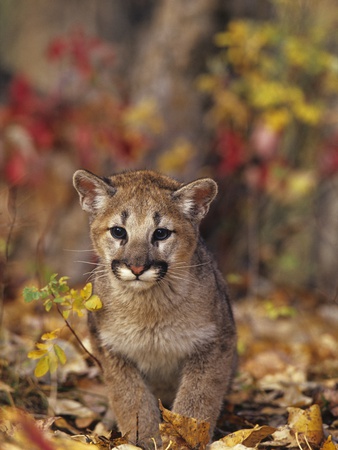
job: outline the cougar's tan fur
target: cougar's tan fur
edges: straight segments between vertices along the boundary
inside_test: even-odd
[[[236,365],[236,333],[231,309],[225,284],[212,256],[199,235],[199,226],[217,192],[217,185],[213,180],[206,178],[183,184],[152,171],[132,171],[101,179],[88,171],[80,170],[74,174],[74,185],[79,194],[82,208],[89,214],[91,239],[99,260],[94,279],[94,290],[102,299],[103,309],[90,314],[89,322],[94,350],[102,365],[109,400],[122,433],[130,432],[131,439],[147,440],[152,437],[158,438],[158,426],[160,419],[158,399],[180,414],[210,421],[212,433]]]

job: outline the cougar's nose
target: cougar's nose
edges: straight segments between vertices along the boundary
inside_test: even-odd
[[[138,266],[130,265],[129,267],[131,271],[132,271],[134,275],[139,275],[143,273],[146,269],[146,267],[144,266]]]

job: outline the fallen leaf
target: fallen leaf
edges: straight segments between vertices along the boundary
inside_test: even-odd
[[[12,387],[5,383],[0,380],[0,391],[1,391],[9,393],[13,393],[14,391],[14,389]]]
[[[322,419],[320,409],[318,405],[314,404],[309,408],[305,410],[300,409],[291,407],[287,409],[289,413],[288,421],[289,425],[292,430],[297,436],[300,442],[308,442],[309,444],[318,445],[321,443],[324,437]]]
[[[209,446],[209,450],[255,450],[255,448],[245,446],[241,444],[237,444],[233,446],[229,446],[220,440],[218,441],[216,441]]]
[[[43,431],[47,431],[50,430],[51,427],[58,418],[58,417],[53,416],[55,417],[48,417],[44,419],[37,420],[35,421],[36,425],[39,429]]]
[[[291,433],[291,431],[288,425],[284,426],[280,427],[272,434],[273,440],[271,441],[264,442],[262,445],[269,447],[299,447],[295,438]]]
[[[320,450],[337,450],[338,446],[332,442],[332,438],[333,437],[329,436],[322,445]]]
[[[55,421],[55,427],[59,430],[63,430],[67,432],[68,433],[73,435],[78,433],[78,430],[70,424],[63,418],[62,417],[58,417]]]
[[[170,450],[182,450],[186,449],[199,448],[199,450],[204,450],[209,442],[210,436],[209,437],[210,423],[203,421],[199,421],[196,419],[179,415],[164,408],[160,402],[160,408],[162,415],[163,421],[160,425],[160,432],[164,449],[170,445]]]
[[[227,446],[232,448],[239,444],[243,445],[247,447],[254,447],[258,444],[264,439],[276,431],[276,429],[272,427],[266,426],[260,426],[256,425],[253,429],[245,429],[237,431],[226,436],[219,441],[223,442]]]
[[[78,402],[70,399],[58,399],[56,403],[54,408],[55,414],[60,415],[68,415],[75,416],[78,418],[86,418],[93,417],[91,418],[97,417],[95,413],[85,406]]]
[[[243,441],[243,445],[247,446],[248,447],[255,447],[264,439],[268,436],[272,434],[276,429],[276,428],[268,426],[258,426],[256,425],[254,429],[251,430],[251,432],[247,438]]]

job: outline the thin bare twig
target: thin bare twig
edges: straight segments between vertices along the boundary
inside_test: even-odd
[[[66,325],[73,335],[80,346],[84,351],[98,366],[101,370],[102,372],[103,370],[103,368],[99,360],[86,348],[77,334],[67,319],[63,316],[62,312],[58,307],[57,309],[59,314],[60,314],[64,321],[65,321]]]

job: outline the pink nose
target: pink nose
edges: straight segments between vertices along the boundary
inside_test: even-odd
[[[145,270],[145,267],[143,266],[135,266],[131,265],[130,268],[130,270],[134,273],[132,274],[139,275]]]

